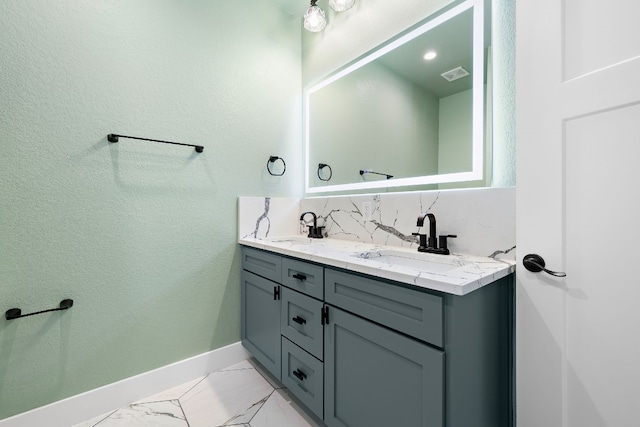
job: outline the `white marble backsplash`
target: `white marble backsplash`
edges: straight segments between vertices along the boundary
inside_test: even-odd
[[[421,229],[415,225],[420,212],[433,212],[437,221],[437,235],[454,234],[457,238],[448,240],[450,252],[510,260],[515,260],[515,187],[433,191],[310,198],[303,199],[239,197],[239,240],[247,237],[260,238],[301,234],[300,219],[301,212],[312,211],[318,216],[318,226],[325,226],[324,235],[331,238],[400,247],[417,248],[417,238],[411,232],[429,233],[428,222]],[[365,219],[363,203],[371,203],[371,219]]]
[[[296,235],[300,233],[299,219],[300,213],[300,199],[292,198],[250,197],[239,197],[238,202],[238,238],[263,238],[277,236],[281,236]]]

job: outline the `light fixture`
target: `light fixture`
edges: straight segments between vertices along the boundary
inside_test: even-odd
[[[332,9],[337,12],[340,12],[345,11],[351,8],[355,4],[355,0],[329,0],[329,4]]]
[[[434,51],[429,51],[425,53],[423,57],[426,60],[430,60],[434,59],[437,55],[438,54]]]
[[[311,32],[320,32],[326,27],[327,23],[325,12],[320,7],[316,5],[317,0],[311,0],[310,5],[304,15],[304,28]],[[355,0],[328,0],[330,6],[334,11],[339,12],[345,11],[353,7]]]
[[[311,32],[320,32],[325,28],[327,23],[325,13],[320,7],[316,5],[317,0],[311,0],[310,6],[307,10],[304,15],[304,28]]]

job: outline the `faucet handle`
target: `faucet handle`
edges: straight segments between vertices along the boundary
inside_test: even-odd
[[[427,236],[428,235],[415,232],[411,234],[414,236],[418,236],[419,238],[419,246],[418,251],[424,251],[427,247]]]
[[[457,238],[457,235],[440,235],[439,238],[439,250],[443,253],[448,255],[449,251],[447,245],[447,238]]]

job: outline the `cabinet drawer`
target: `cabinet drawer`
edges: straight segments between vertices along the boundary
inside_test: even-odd
[[[293,342],[319,359],[323,360],[323,345],[324,327],[321,320],[321,312],[323,303],[300,293],[283,287],[282,290],[281,333]]]
[[[292,343],[286,338],[282,336],[282,383],[314,413],[321,418],[323,417],[324,371],[323,363],[312,356]]]
[[[282,257],[278,255],[243,246],[242,249],[242,268],[263,277],[276,282],[281,282],[282,274]]]
[[[285,258],[282,261],[282,284],[288,287],[318,299],[323,299],[324,293],[324,267],[301,261]]]
[[[326,268],[325,273],[325,301],[378,323],[430,343],[439,347],[443,347],[443,297],[436,295],[406,288],[383,281],[358,276]]]

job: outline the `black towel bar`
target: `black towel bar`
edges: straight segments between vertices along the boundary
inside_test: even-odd
[[[66,310],[73,306],[73,299],[65,299],[60,302],[59,308],[50,309],[26,314],[22,314],[21,309],[19,308],[14,308],[10,309],[5,312],[5,316],[7,320],[17,319],[18,318],[31,316],[48,312]]]
[[[196,152],[200,153],[203,152],[204,148],[203,146],[191,144],[187,144],[168,141],[153,139],[138,137],[124,135],[112,134],[108,134],[107,138],[109,142],[114,143],[118,142],[120,137],[124,138],[155,142],[168,144],[185,146],[194,147]]]
[[[371,169],[362,169],[359,171],[360,175],[369,174],[375,174],[379,175],[386,176],[386,179],[390,179],[394,176],[389,174],[376,172]]]

